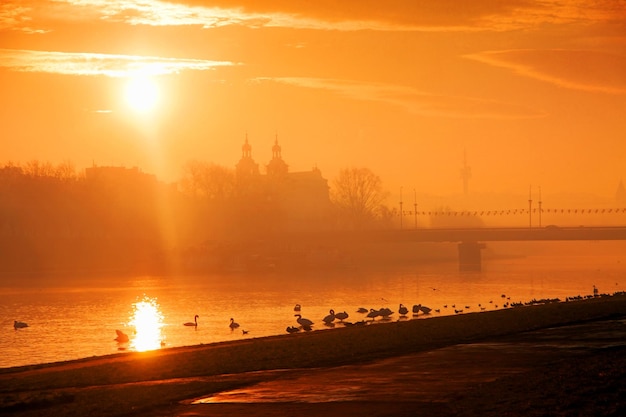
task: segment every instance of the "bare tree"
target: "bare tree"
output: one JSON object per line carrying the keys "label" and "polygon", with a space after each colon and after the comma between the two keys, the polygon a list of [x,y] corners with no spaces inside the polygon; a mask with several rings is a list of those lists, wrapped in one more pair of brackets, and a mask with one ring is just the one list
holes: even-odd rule
{"label": "bare tree", "polygon": [[234,171],[222,166],[210,163],[192,160],[187,163],[184,167],[183,177],[180,181],[181,191],[186,195],[211,201],[223,201],[232,196],[235,185],[235,178]]}
{"label": "bare tree", "polygon": [[367,168],[348,168],[340,171],[331,188],[331,199],[340,211],[340,222],[353,228],[360,229],[372,226],[380,216],[383,211],[383,204],[388,194],[384,191],[380,177]]}

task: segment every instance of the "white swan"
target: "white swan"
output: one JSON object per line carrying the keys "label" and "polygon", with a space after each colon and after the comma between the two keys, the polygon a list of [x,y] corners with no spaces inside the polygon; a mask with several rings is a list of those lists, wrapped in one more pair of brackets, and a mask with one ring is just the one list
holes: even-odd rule
{"label": "white swan", "polygon": [[403,316],[405,316],[408,312],[408,308],[401,303],[400,302],[398,312]]}
{"label": "white swan", "polygon": [[299,314],[297,314],[294,316],[298,318],[297,319],[296,321],[304,328],[309,328],[314,324],[311,320],[304,318]]}
{"label": "white swan", "polygon": [[113,340],[115,340],[121,343],[124,343],[129,341],[129,336],[123,332],[119,330],[115,330],[117,337]]}
{"label": "white swan", "polygon": [[341,312],[339,312],[335,314],[335,318],[339,319],[342,322],[349,317],[349,314],[345,311]]}
{"label": "white swan", "polygon": [[369,312],[366,317],[369,318],[370,318],[373,320],[378,316],[380,315],[379,311],[372,308],[371,308]]}
{"label": "white swan", "polygon": [[240,326],[239,324],[235,322],[233,318],[230,318],[230,322],[229,327],[232,329],[238,328]]}
{"label": "white swan", "polygon": [[333,322],[335,319],[335,313],[333,309],[329,309],[329,314],[323,318],[323,320],[325,324],[329,324]]}
{"label": "white swan", "polygon": [[429,313],[433,310],[429,307],[425,306],[421,306],[420,309],[424,314],[431,314]]}
{"label": "white swan", "polygon": [[27,323],[15,320],[14,323],[14,329],[23,328],[29,327]]}
{"label": "white swan", "polygon": [[184,326],[192,326],[197,327],[197,320],[199,317],[200,316],[196,315],[194,317],[194,322],[188,322],[184,323]]}

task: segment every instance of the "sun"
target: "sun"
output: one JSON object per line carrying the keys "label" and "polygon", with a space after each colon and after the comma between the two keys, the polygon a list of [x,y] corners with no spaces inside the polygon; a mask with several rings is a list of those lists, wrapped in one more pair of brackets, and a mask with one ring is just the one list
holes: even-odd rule
{"label": "sun", "polygon": [[158,86],[152,78],[147,76],[138,76],[129,79],[126,84],[124,93],[127,105],[133,110],[142,113],[146,113],[152,111],[157,106],[159,99],[159,90]]}

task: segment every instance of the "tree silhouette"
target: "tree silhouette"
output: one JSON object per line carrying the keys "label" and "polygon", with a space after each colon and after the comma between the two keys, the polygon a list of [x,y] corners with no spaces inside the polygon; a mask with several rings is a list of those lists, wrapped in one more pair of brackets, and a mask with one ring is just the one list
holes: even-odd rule
{"label": "tree silhouette", "polygon": [[343,226],[355,229],[362,229],[374,226],[376,221],[381,216],[383,204],[388,194],[384,191],[380,177],[367,168],[353,168],[355,167],[341,170],[333,182],[331,190],[331,199],[339,211],[339,220]]}

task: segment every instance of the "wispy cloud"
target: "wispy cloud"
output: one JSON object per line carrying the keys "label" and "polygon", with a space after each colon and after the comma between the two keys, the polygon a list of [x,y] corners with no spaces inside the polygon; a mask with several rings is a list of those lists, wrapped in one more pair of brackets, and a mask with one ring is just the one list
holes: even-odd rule
{"label": "wispy cloud", "polygon": [[401,0],[389,0],[382,4],[374,1],[352,0],[321,0],[313,2],[302,2],[271,0],[172,0],[168,1],[150,0],[42,0],[21,1],[10,0],[0,8],[0,27],[42,27],[44,18],[61,19],[97,19],[134,25],[169,26],[195,25],[207,28],[235,25],[251,27],[276,27],[306,29],[352,31],[365,29],[379,31],[450,31],[511,30],[553,24],[586,23],[602,21],[623,22],[626,17],[626,7],[623,0],[575,0],[564,2],[545,0],[511,0],[506,2],[489,0],[479,0],[461,3],[456,0],[441,0],[429,2],[420,2]]}
{"label": "wispy cloud", "polygon": [[126,77],[139,74],[146,75],[162,75],[180,72],[186,70],[196,70],[201,71],[213,69],[220,66],[236,65],[227,61],[214,61],[191,59],[181,59],[128,55],[58,52],[23,50],[0,49],[0,67],[5,67],[15,71],[32,72],[41,72],[71,75],[101,75],[113,77]]}
{"label": "wispy cloud", "polygon": [[503,51],[488,51],[476,54],[469,55],[465,57],[491,65],[508,69],[518,74],[553,84],[563,88],[612,94],[626,94],[626,56],[586,50],[507,50]]}
{"label": "wispy cloud", "polygon": [[326,90],[345,97],[357,100],[372,101],[400,107],[412,113],[426,116],[458,118],[501,119],[522,119],[543,117],[546,115],[526,107],[504,102],[469,97],[440,95],[420,91],[410,87],[385,84],[369,84],[344,80],[311,78],[294,78],[257,78],[256,82],[275,82],[307,88]]}

